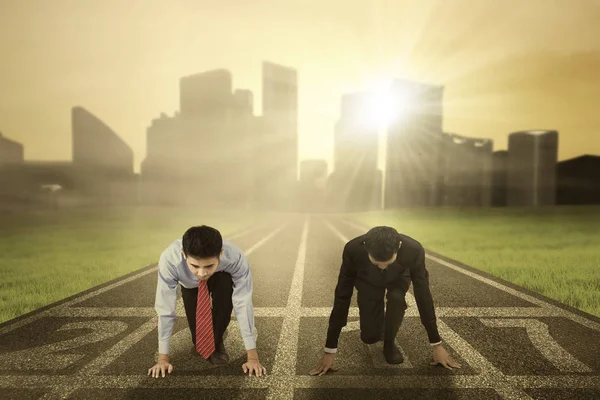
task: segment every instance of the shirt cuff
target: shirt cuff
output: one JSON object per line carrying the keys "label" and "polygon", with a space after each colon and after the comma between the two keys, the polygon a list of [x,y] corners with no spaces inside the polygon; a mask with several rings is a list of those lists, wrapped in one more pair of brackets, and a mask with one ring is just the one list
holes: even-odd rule
{"label": "shirt cuff", "polygon": [[168,340],[160,340],[159,343],[159,353],[163,354],[167,354],[169,353],[169,349],[170,341]]}
{"label": "shirt cuff", "polygon": [[442,341],[440,341],[436,343],[430,343],[430,347],[431,345],[432,347],[438,345],[442,343]]}
{"label": "shirt cuff", "polygon": [[243,338],[244,344],[246,350],[256,349],[256,338],[253,336],[249,336],[251,337],[245,337]]}
{"label": "shirt cuff", "polygon": [[337,348],[331,348],[325,347],[324,350],[326,353],[330,353],[332,354],[337,353]]}

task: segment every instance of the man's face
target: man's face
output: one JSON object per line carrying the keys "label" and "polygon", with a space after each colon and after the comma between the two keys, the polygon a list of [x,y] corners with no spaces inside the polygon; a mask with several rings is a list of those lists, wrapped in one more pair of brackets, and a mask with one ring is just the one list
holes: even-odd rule
{"label": "man's face", "polygon": [[[397,257],[397,252],[393,254],[393,255],[389,260],[383,261],[376,261],[371,255],[371,254],[368,255],[370,262],[377,266],[379,268],[383,270],[385,270],[390,264],[394,263]],[[400,241],[398,248],[399,249],[400,248],[402,243]]]}
{"label": "man's face", "polygon": [[190,256],[186,256],[183,252],[186,262],[187,266],[194,275],[200,280],[208,280],[214,273],[218,267],[223,250],[222,250],[218,257],[206,258],[195,258]]}

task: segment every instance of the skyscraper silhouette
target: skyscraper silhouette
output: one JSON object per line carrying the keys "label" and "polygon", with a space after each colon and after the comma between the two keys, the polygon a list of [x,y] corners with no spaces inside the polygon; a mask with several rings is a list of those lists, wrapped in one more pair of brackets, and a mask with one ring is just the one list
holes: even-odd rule
{"label": "skyscraper silhouette", "polygon": [[564,205],[600,204],[600,156],[592,155],[582,155],[577,157],[562,161],[557,164],[557,204]]}
{"label": "skyscraper silhouette", "polygon": [[492,155],[492,206],[507,206],[507,179],[508,157],[508,150],[502,150],[500,151],[495,151]]}
{"label": "skyscraper silhouette", "polygon": [[296,70],[288,67],[265,61],[262,65],[262,136],[261,141],[262,153],[266,155],[261,161],[262,167],[261,181],[258,190],[261,196],[261,203],[269,207],[293,209],[295,205],[298,181],[298,79]]}
{"label": "skyscraper silhouette", "polygon": [[441,177],[441,184],[438,188],[440,196],[440,206],[475,206],[486,207],[491,205],[492,167],[492,156],[493,142],[488,139],[467,137],[455,134],[444,134],[441,147],[439,173]]}
{"label": "skyscraper silhouette", "polygon": [[329,200],[334,209],[341,211],[361,211],[380,208],[381,178],[378,182],[378,145],[379,131],[377,126],[363,117],[364,112],[373,94],[367,91],[344,95],[341,100],[341,115],[335,126],[334,145],[334,164],[333,173],[329,180],[328,187]]}
{"label": "skyscraper silhouette", "polygon": [[401,80],[395,80],[392,89],[393,97],[398,100],[393,102],[402,106],[395,118],[388,129],[386,171],[385,182],[385,208],[409,207],[418,206],[433,206],[437,204],[439,195],[437,195],[439,154],[442,136],[442,102],[444,87]]}
{"label": "skyscraper silhouette", "polygon": [[507,184],[508,188],[507,201],[507,206],[545,206],[554,205],[556,201],[556,167],[558,155],[558,132],[554,130],[534,130],[510,133],[508,140],[508,167]]}
{"label": "skyscraper silhouette", "polygon": [[0,131],[0,167],[4,164],[13,163],[22,163],[24,160],[24,148],[22,144],[4,137]]}
{"label": "skyscraper silhouette", "polygon": [[221,118],[226,118],[229,111],[233,104],[232,93],[233,89],[231,72],[225,69],[218,69],[181,77],[179,81],[180,99],[180,110],[182,117],[186,118],[191,117]]}
{"label": "skyscraper silhouette", "polygon": [[133,150],[120,136],[101,120],[83,107],[76,106],[72,108],[72,140],[73,174],[78,177],[77,190],[89,200],[94,199],[94,203],[109,204],[137,204],[137,192],[136,179],[133,169]]}
{"label": "skyscraper silhouette", "polygon": [[232,90],[232,75],[228,70],[218,69],[179,78],[181,111],[170,117],[163,114],[152,122],[147,131],[147,156],[142,165],[143,188],[148,197],[160,203],[224,206],[248,206],[252,198],[254,185],[254,169],[252,143],[257,140],[258,128],[256,118],[253,114],[253,96],[251,90]]}
{"label": "skyscraper silhouette", "polygon": [[73,162],[76,168],[90,168],[107,171],[111,176],[131,176],[133,173],[133,151],[129,145],[117,134],[101,120],[83,107],[76,106],[72,108],[72,154]]}

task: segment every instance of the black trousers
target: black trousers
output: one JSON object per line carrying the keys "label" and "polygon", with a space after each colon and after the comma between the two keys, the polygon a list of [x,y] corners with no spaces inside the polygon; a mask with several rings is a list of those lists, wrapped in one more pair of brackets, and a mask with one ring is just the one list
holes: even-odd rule
{"label": "black trousers", "polygon": [[[233,284],[232,279],[230,274],[221,271],[215,273],[208,279],[207,284],[209,293],[212,298],[212,313],[215,347],[219,346],[222,342],[224,333],[230,323],[233,306],[232,302]],[[196,308],[197,304],[198,288],[188,289],[181,286],[182,299],[191,334],[193,344],[195,345],[196,341]]]}
{"label": "black trousers", "polygon": [[[372,344],[382,340],[387,341],[394,341],[398,332],[404,317],[407,306],[405,299],[405,294],[411,281],[403,281],[398,285],[388,287],[386,292],[386,288],[362,283],[356,286],[357,290],[357,302],[359,310],[360,330],[360,336],[362,341],[367,344]],[[384,298],[388,299],[387,300],[384,311]]]}

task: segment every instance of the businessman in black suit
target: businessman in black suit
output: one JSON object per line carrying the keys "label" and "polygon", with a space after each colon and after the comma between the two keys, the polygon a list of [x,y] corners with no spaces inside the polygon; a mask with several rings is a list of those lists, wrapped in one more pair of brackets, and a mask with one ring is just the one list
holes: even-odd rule
{"label": "businessman in black suit", "polygon": [[[429,341],[433,349],[433,360],[430,365],[440,364],[449,369],[462,367],[452,359],[442,345],[442,341],[438,332],[433,301],[429,287],[428,272],[425,266],[425,252],[421,244],[410,237],[399,233],[392,227],[378,226],[371,229],[366,233],[351,240],[344,246],[341,267],[335,293],[334,305],[330,317],[324,353],[316,368],[311,371],[311,375],[323,375],[332,367],[341,330],[347,323],[348,313],[354,287],[357,287],[357,297],[360,319],[360,337],[364,343],[371,344],[384,340],[383,352],[387,363],[398,364],[403,362],[402,353],[395,344],[395,339],[403,319],[407,307],[405,296],[412,280],[417,305],[422,323],[426,329]],[[387,300],[384,313],[384,296]]]}

